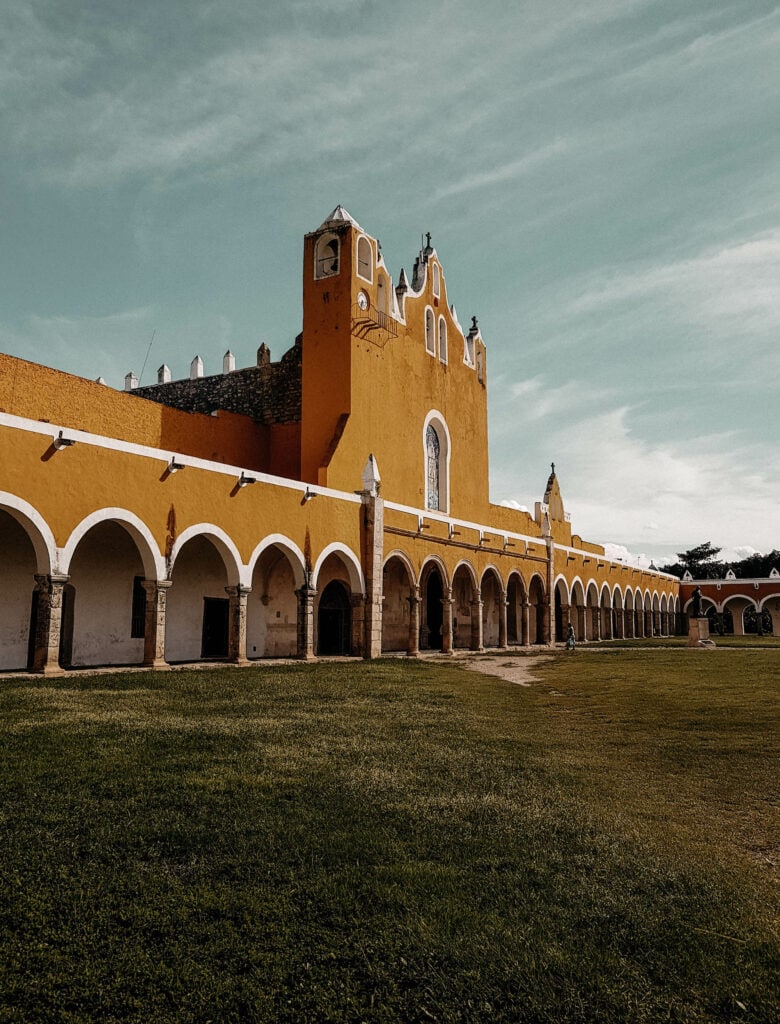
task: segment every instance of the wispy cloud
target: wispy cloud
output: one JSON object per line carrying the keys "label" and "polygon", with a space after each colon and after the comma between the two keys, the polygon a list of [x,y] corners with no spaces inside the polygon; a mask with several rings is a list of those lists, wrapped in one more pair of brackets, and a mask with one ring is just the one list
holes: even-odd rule
{"label": "wispy cloud", "polygon": [[492,188],[497,185],[512,182],[536,170],[551,160],[564,154],[570,147],[570,143],[564,139],[557,139],[552,142],[526,154],[522,157],[487,171],[471,174],[442,187],[435,192],[433,198],[436,201],[467,191]]}

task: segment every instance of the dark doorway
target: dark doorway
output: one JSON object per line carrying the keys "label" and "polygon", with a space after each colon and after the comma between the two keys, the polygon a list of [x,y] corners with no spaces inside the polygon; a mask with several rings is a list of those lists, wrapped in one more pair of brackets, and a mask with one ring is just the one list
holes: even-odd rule
{"label": "dark doorway", "polygon": [[443,594],[443,585],[439,571],[434,568],[429,574],[426,589],[426,617],[427,647],[432,650],[442,650],[442,642],[443,608],[442,604]]}
{"label": "dark doorway", "polygon": [[333,580],[326,585],[320,600],[318,614],[318,654],[326,656],[347,655],[351,653],[350,635],[351,631],[351,612],[350,595],[345,585],[340,580]]}
{"label": "dark doorway", "polygon": [[73,659],[73,644],[75,601],[76,593],[75,589],[71,584],[67,584],[63,587],[62,598],[60,643],[59,648],[59,663],[62,668],[71,668]]}
{"label": "dark doorway", "polygon": [[204,597],[204,603],[201,658],[208,659],[226,658],[228,654],[229,599]]}

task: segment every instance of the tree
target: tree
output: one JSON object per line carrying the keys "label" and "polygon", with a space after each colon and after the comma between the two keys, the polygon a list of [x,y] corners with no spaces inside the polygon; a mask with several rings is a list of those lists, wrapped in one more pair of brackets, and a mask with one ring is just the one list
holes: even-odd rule
{"label": "tree", "polygon": [[687,570],[695,579],[716,578],[722,575],[724,571],[724,563],[715,560],[722,549],[714,546],[708,541],[688,550],[677,554],[678,562],[663,566],[662,570],[681,577]]}

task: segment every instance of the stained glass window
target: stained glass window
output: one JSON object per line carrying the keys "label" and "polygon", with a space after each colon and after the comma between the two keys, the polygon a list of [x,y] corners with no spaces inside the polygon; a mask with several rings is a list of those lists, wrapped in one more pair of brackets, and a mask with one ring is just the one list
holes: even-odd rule
{"label": "stained glass window", "polygon": [[436,431],[433,426],[429,425],[426,431],[426,454],[427,508],[434,510],[439,510],[440,464],[440,442]]}

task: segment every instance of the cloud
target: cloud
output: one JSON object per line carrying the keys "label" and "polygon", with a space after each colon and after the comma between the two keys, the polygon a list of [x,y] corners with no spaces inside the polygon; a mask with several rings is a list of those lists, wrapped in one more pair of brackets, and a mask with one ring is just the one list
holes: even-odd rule
{"label": "cloud", "polygon": [[433,202],[464,192],[479,189],[486,190],[500,184],[511,183],[543,166],[549,161],[566,153],[571,145],[566,139],[557,139],[552,142],[527,153],[522,157],[487,171],[473,173],[439,188],[433,195]]}
{"label": "cloud", "polygon": [[747,533],[762,548],[777,544],[777,509],[780,505],[780,456],[773,442],[739,445],[733,437],[717,433],[703,434],[694,441],[658,443],[632,434],[630,408],[620,407],[566,426],[550,438],[550,447],[555,451],[566,509],[572,513],[574,529],[582,535],[634,547],[644,538],[649,547],[647,523],[656,523],[651,546],[677,545],[677,550],[709,538],[718,545],[741,545]]}

